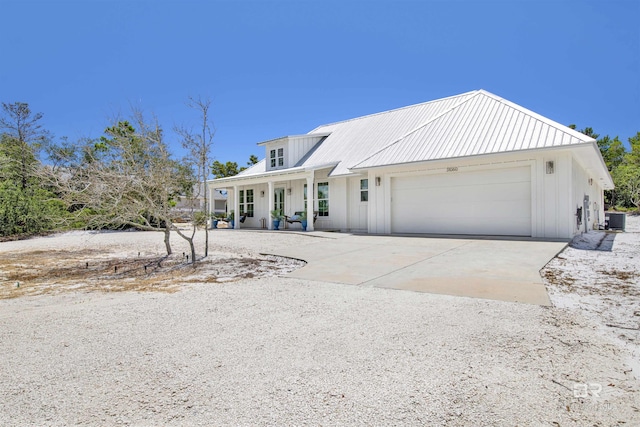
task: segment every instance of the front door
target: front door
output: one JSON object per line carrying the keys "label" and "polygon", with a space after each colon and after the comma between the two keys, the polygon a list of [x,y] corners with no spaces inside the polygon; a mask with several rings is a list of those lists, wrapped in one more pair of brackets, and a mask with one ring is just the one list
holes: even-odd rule
{"label": "front door", "polygon": [[350,178],[350,197],[349,213],[349,229],[353,231],[367,231],[368,201],[368,179],[364,178]]}
{"label": "front door", "polygon": [[275,188],[274,191],[274,205],[273,209],[276,210],[280,210],[281,214],[285,215],[285,189],[283,188]]}

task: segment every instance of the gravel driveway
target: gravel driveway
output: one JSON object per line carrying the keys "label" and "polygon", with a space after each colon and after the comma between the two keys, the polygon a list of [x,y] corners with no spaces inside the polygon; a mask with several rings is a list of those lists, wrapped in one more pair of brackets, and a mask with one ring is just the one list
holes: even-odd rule
{"label": "gravel driveway", "polygon": [[[0,426],[45,425],[456,425],[589,425],[640,424],[638,381],[632,377],[617,347],[603,337],[588,319],[569,310],[521,304],[316,282],[280,277],[259,277],[224,283],[190,283],[173,293],[141,292],[73,292],[0,300]],[[222,231],[212,235],[212,246],[223,252],[250,254],[280,245],[305,245],[312,237],[288,234]],[[96,237],[92,245],[117,245],[122,251],[162,242],[162,237],[147,233],[114,233]],[[69,249],[86,237],[74,235],[0,244],[0,253],[64,245]]]}

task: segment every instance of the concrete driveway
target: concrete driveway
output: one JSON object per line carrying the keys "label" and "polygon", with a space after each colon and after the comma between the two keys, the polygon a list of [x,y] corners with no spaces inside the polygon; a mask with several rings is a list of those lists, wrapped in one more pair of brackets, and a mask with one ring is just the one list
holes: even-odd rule
{"label": "concrete driveway", "polygon": [[289,274],[293,277],[319,281],[405,290],[545,305],[551,304],[539,273],[540,269],[565,247],[566,242],[558,242],[506,239],[380,236],[314,232],[308,244],[276,250],[272,254],[300,259],[307,262],[306,266]]}

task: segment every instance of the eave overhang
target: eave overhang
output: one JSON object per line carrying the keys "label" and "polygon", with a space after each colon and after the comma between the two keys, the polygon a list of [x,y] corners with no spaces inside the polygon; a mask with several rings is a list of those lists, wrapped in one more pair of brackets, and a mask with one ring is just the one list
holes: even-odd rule
{"label": "eave overhang", "polygon": [[538,148],[495,153],[490,153],[467,156],[440,158],[410,162],[385,164],[362,167],[354,166],[348,169],[354,173],[362,173],[369,170],[381,170],[413,165],[417,167],[421,165],[434,164],[450,162],[457,162],[475,159],[499,158],[503,156],[550,151],[556,151],[563,150],[573,152],[576,159],[584,169],[596,178],[603,189],[609,190],[614,188],[614,184],[611,176],[602,157],[596,142],[594,140],[580,144],[574,144],[567,146],[561,146]]}
{"label": "eave overhang", "polygon": [[338,162],[333,163],[304,167],[306,166],[271,171],[259,174],[249,175],[239,175],[211,180],[207,181],[209,185],[216,189],[223,188],[230,188],[237,184],[246,185],[280,181],[284,178],[289,179],[303,179],[307,177],[310,172],[326,169],[334,169]]}

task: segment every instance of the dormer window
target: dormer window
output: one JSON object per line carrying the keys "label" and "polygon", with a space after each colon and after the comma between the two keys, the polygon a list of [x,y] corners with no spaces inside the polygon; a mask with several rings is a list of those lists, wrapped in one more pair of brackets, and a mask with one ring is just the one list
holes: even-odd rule
{"label": "dormer window", "polygon": [[276,148],[278,149],[274,149],[270,150],[270,166],[271,168],[275,168],[284,167],[284,148]]}

